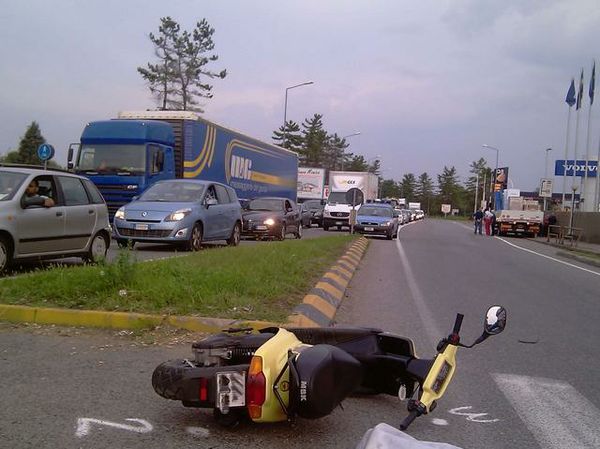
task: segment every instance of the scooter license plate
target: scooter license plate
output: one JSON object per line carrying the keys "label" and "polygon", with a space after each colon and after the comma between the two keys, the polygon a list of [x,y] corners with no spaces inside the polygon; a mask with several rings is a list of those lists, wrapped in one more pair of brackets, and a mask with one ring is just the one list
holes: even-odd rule
{"label": "scooter license plate", "polygon": [[246,372],[222,372],[216,374],[217,386],[217,392],[216,403],[218,408],[222,411],[226,410],[230,407],[240,407],[245,406],[245,386]]}

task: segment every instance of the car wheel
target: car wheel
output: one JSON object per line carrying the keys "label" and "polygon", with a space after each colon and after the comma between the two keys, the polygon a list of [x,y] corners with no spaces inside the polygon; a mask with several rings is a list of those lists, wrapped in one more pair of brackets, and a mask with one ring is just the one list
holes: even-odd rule
{"label": "car wheel", "polygon": [[89,263],[97,263],[105,259],[108,249],[108,242],[106,238],[103,233],[97,233],[92,240],[87,254],[82,258]]}
{"label": "car wheel", "polygon": [[226,241],[229,246],[238,246],[240,242],[240,240],[241,232],[240,225],[237,221],[232,231],[230,238]]}
{"label": "car wheel", "polygon": [[296,239],[301,239],[302,237],[303,232],[302,227],[303,226],[299,225],[295,234]]}
{"label": "car wheel", "polygon": [[198,251],[201,249],[203,236],[203,229],[201,223],[196,223],[193,227],[188,241],[186,244],[186,251]]}
{"label": "car wheel", "polygon": [[390,230],[386,235],[387,240],[392,240],[393,238],[393,230]]}
{"label": "car wheel", "polygon": [[9,266],[11,262],[12,256],[12,252],[11,247],[9,241],[6,237],[0,237],[0,273],[3,273]]}
{"label": "car wheel", "polygon": [[117,244],[119,248],[124,248],[133,249],[134,245],[135,245],[135,241],[127,239],[117,239]]}
{"label": "car wheel", "polygon": [[283,223],[280,229],[280,233],[277,237],[277,239],[281,241],[285,240],[285,239],[287,232],[286,225],[284,224]]}
{"label": "car wheel", "polygon": [[329,229],[329,227],[325,225],[323,225],[323,229],[324,231],[328,231]]}

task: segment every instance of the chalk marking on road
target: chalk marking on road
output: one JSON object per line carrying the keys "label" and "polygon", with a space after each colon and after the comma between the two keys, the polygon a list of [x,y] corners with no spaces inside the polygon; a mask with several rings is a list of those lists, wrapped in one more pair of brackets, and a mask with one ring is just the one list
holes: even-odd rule
{"label": "chalk marking on road", "polygon": [[186,427],[186,432],[194,436],[199,437],[208,437],[210,434],[209,429],[201,427]]}
{"label": "chalk marking on road", "polygon": [[485,416],[489,416],[489,413],[481,413],[465,412],[465,410],[471,410],[473,406],[464,406],[462,407],[454,408],[448,411],[451,414],[461,416],[466,416],[468,421],[480,423],[492,423],[500,421],[499,419],[480,419]]}
{"label": "chalk marking on road", "polygon": [[88,435],[90,432],[92,424],[120,429],[142,434],[151,432],[153,430],[153,426],[148,422],[146,420],[133,418],[131,419],[126,419],[126,421],[139,423],[139,426],[112,422],[91,418],[78,418],[77,423],[76,436],[80,438]]}
{"label": "chalk marking on road", "polygon": [[555,258],[550,256],[545,255],[529,249],[521,247],[510,242],[500,237],[494,237],[497,239],[513,247],[521,250],[527,252],[537,255],[544,258],[549,259],[554,261],[568,266],[574,268],[593,274],[600,277],[600,272],[598,272],[578,266],[561,260]]}
{"label": "chalk marking on road", "polygon": [[401,239],[397,239],[396,244],[401,260],[409,288],[417,309],[417,311],[423,323],[423,325],[432,345],[434,346],[443,334],[435,323],[433,316],[416,281],[408,260],[401,243]]}
{"label": "chalk marking on road", "polygon": [[566,448],[591,449],[600,447],[600,411],[584,396],[568,383],[550,379],[498,373],[492,375],[495,381],[534,436],[541,447],[549,449],[562,449]]}
{"label": "chalk marking on road", "polygon": [[434,418],[433,417],[432,422],[434,425],[443,426],[448,426],[449,424],[447,420],[439,418]]}

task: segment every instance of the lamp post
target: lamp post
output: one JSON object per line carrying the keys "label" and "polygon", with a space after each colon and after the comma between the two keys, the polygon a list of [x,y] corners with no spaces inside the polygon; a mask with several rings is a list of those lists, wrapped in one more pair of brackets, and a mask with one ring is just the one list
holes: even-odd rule
{"label": "lamp post", "polygon": [[[368,165],[370,161],[380,161],[381,159],[381,155],[377,155],[374,157],[370,158],[366,161]],[[379,200],[380,194],[380,177],[378,174],[377,196]]]}
{"label": "lamp post", "polygon": [[[356,132],[342,137],[342,141],[343,140],[350,137],[357,136],[361,134],[361,132]],[[343,149],[342,150],[342,164],[341,169],[343,172],[344,168],[344,164],[345,160],[344,159],[345,153]]]}
{"label": "lamp post", "polygon": [[[551,150],[552,152],[552,148],[547,148],[545,151],[545,172],[544,179],[547,179],[548,175],[548,155]],[[546,211],[547,207],[547,198],[548,197],[544,196],[543,209],[544,213]]]}
{"label": "lamp post", "polygon": [[285,149],[286,140],[287,136],[286,128],[287,116],[288,91],[290,90],[299,87],[314,84],[313,80],[306,82],[302,83],[292,86],[286,88],[285,97],[284,115],[283,132],[283,138],[282,145]]}
{"label": "lamp post", "polygon": [[493,195],[493,203],[494,211],[496,208],[496,198],[494,186],[498,168],[499,150],[499,149],[483,143],[482,147],[496,151],[496,156],[495,169],[493,174],[491,178],[491,184],[492,186],[491,193],[489,194]]}

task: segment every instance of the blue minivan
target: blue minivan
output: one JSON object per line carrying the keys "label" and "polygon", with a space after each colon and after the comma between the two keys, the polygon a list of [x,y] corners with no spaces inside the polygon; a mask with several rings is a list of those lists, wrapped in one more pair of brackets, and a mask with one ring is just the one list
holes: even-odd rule
{"label": "blue minivan", "polygon": [[357,212],[356,221],[354,228],[355,232],[367,235],[374,235],[385,236],[389,241],[397,236],[399,227],[398,220],[398,214],[390,204],[378,203],[368,203],[362,205]]}
{"label": "blue minivan", "polygon": [[189,251],[200,250],[202,242],[224,240],[231,246],[237,246],[240,240],[242,221],[240,204],[234,189],[221,183],[206,181],[181,179],[173,180],[159,181],[146,190],[140,197],[118,209],[114,217],[113,226],[118,245],[122,247],[130,247],[136,242],[179,244]]}

